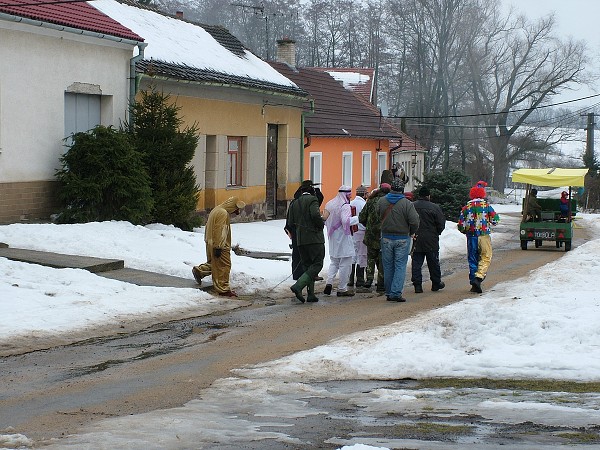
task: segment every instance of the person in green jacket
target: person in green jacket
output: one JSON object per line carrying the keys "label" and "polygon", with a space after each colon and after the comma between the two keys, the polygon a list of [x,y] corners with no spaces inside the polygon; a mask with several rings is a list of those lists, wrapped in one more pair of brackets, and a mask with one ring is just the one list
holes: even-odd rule
{"label": "person in green jacket", "polygon": [[[300,302],[317,302],[318,298],[314,294],[315,279],[323,267],[325,254],[324,222],[321,214],[319,204],[314,185],[311,180],[304,180],[300,186],[301,193],[299,197],[290,204],[286,221],[286,228],[295,229],[296,241],[304,271],[298,280],[290,288]],[[307,287],[307,295],[306,300],[303,294],[303,289]]]}
{"label": "person in green jacket", "polygon": [[370,289],[374,280],[375,270],[377,266],[377,277],[376,290],[379,292],[385,292],[383,269],[381,258],[381,221],[378,212],[378,206],[379,199],[389,193],[391,188],[390,184],[382,182],[379,188],[373,191],[369,196],[365,205],[359,215],[359,222],[366,227],[363,243],[367,246],[367,256],[366,279],[363,288]]}

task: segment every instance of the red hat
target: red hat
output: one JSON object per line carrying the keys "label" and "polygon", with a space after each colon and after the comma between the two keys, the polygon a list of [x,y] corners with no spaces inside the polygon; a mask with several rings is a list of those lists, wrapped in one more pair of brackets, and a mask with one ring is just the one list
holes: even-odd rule
{"label": "red hat", "polygon": [[486,194],[485,188],[488,184],[484,181],[478,181],[475,186],[472,187],[470,191],[470,197],[471,199],[480,198],[485,198]]}

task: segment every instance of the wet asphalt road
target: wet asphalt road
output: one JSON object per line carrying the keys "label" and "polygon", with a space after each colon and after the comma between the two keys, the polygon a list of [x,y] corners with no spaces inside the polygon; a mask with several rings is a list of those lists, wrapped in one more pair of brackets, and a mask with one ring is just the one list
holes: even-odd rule
{"label": "wet asphalt road", "polygon": [[[315,317],[306,319],[316,327],[325,326],[335,330],[302,342],[289,328],[302,325],[298,312],[305,316],[304,305],[291,305],[286,291],[270,293],[254,300],[252,306],[227,313],[157,324],[138,332],[115,335],[0,359],[0,430],[10,426],[15,431],[40,441],[77,432],[80,427],[100,419],[176,406],[195,397],[215,379],[228,375],[229,368],[267,360],[328,341],[331,337],[359,329],[358,323],[368,320],[367,327],[393,322],[403,317],[386,314],[374,317],[371,323],[366,310],[373,310],[373,302],[382,302],[374,293],[357,296],[349,302],[332,299],[318,306]],[[393,448],[491,448],[543,448],[547,445],[585,445],[561,436],[570,433],[585,431],[592,439],[585,444],[589,449],[598,443],[592,437],[598,433],[597,427],[566,423],[562,425],[525,420],[515,426],[456,406],[457,399],[472,398],[474,403],[503,393],[469,391],[445,398],[439,393],[440,400],[428,409],[411,411],[380,411],[355,404],[358,392],[363,398],[380,389],[403,391],[410,390],[421,396],[418,382],[413,380],[320,383],[319,388],[336,394],[308,399],[309,407],[328,412],[289,420],[279,431],[301,437],[302,443],[296,444],[273,440],[239,443],[215,443],[209,448],[224,449],[337,448],[358,435],[374,439],[371,444]],[[495,255],[495,275],[488,277],[490,285],[556,258],[556,249],[522,252],[518,250],[518,241],[512,240]],[[465,264],[464,255],[457,255],[443,261],[444,276],[449,286],[444,295],[452,298],[451,283],[464,278]],[[423,305],[407,315],[458,300],[428,294],[432,301],[422,300]],[[255,328],[268,327],[275,323],[286,330],[257,332]],[[426,429],[414,427],[415,422],[446,425]],[[247,419],[258,424],[266,420],[248,413]],[[332,317],[349,321],[335,329]],[[191,387],[180,389],[188,379],[193,379]],[[277,348],[267,344],[281,338]],[[333,310],[330,317],[323,314],[330,306]],[[207,372],[207,377],[198,379],[197,374]],[[520,395],[534,395],[523,391]],[[351,308],[347,316],[342,313]],[[356,322],[349,319],[356,315]]]}

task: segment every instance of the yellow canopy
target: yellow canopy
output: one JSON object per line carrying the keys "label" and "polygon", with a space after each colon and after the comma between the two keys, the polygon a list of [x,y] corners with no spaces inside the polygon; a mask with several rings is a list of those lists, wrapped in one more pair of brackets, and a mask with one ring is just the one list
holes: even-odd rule
{"label": "yellow canopy", "polygon": [[526,183],[539,186],[561,187],[568,186],[575,186],[577,187],[584,186],[584,178],[588,171],[588,168],[578,169],[556,168],[545,168],[541,169],[519,169],[512,173],[512,182]]}

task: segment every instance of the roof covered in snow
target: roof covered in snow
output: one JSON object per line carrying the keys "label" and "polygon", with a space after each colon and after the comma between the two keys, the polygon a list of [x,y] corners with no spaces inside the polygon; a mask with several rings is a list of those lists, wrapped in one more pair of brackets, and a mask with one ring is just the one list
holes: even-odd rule
{"label": "roof covered in snow", "polygon": [[232,84],[248,87],[305,96],[305,92],[287,78],[276,71],[270,65],[247,50],[239,40],[223,27],[204,25],[190,22],[131,2],[111,0],[95,0],[89,3],[105,14],[142,36],[148,45],[144,51],[144,61],[139,64],[139,69],[157,76],[162,76],[190,81]]}

